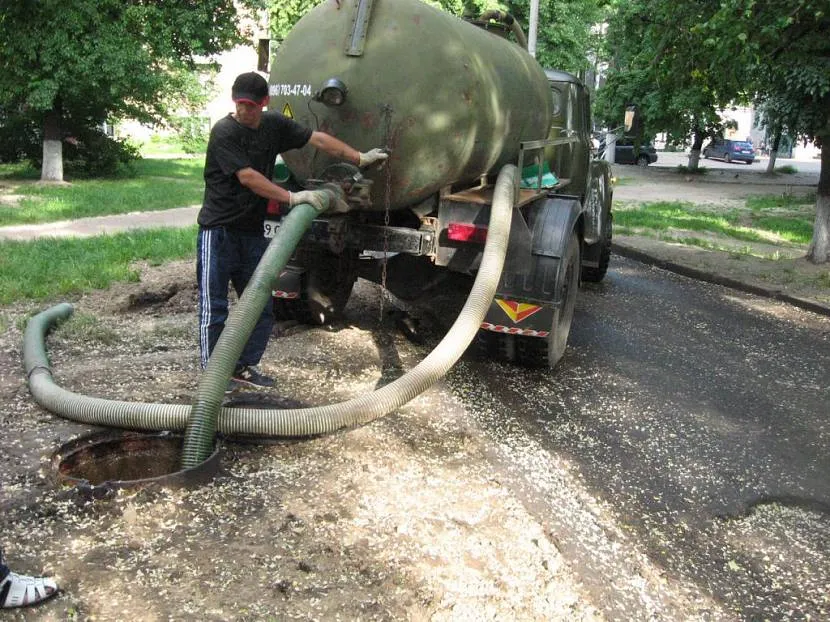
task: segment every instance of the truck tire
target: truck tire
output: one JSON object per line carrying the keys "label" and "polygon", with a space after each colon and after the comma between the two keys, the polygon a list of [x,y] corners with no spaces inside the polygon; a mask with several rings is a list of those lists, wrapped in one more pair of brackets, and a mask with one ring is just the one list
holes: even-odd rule
{"label": "truck tire", "polygon": [[274,313],[277,320],[295,320],[305,324],[325,325],[341,314],[347,303],[357,277],[357,253],[347,253],[336,255],[324,250],[299,250],[292,263],[299,265],[305,269],[304,281],[302,294],[299,299],[274,299]]}
{"label": "truck tire", "polygon": [[[519,362],[532,366],[554,368],[564,354],[566,347],[574,312],[579,283],[581,257],[580,242],[576,232],[572,232],[564,256],[560,260],[557,297],[561,302],[554,314],[548,338],[516,336],[516,356]],[[539,257],[539,261],[555,261],[546,257]]]}
{"label": "truck tire", "polygon": [[603,237],[597,244],[601,245],[597,267],[591,266],[583,265],[581,271],[581,277],[583,281],[592,282],[601,282],[605,277],[609,268],[612,245],[613,223],[613,215],[610,210],[605,213],[603,224]]}
{"label": "truck tire", "polygon": [[638,156],[636,164],[641,167],[646,167],[650,164],[648,156],[644,155],[639,155],[641,156]]}
{"label": "truck tire", "polygon": [[483,330],[479,330],[474,341],[476,350],[483,358],[511,362],[516,362],[516,336],[507,334],[499,333]]}

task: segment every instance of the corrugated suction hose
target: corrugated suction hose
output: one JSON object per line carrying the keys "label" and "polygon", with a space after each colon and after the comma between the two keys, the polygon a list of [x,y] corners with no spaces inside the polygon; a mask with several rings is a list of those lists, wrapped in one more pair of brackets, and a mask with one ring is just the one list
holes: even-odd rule
{"label": "corrugated suction hose", "polygon": [[222,407],[221,402],[236,361],[271,293],[274,278],[284,267],[308,225],[300,229],[307,218],[309,223],[315,214],[311,206],[299,205],[286,216],[286,221],[296,212],[295,223],[285,222],[270,245],[223,332],[199,383],[194,406],[114,401],[80,395],[63,389],[54,382],[45,347],[46,334],[56,322],[69,317],[74,310],[69,303],[59,304],[31,318],[24,334],[24,363],[31,393],[38,404],[51,412],[80,423],[140,430],[187,430],[181,467],[190,468],[205,460],[213,450],[215,432],[266,437],[292,437],[314,435],[367,423],[396,409],[420,394],[445,374],[464,352],[474,337],[494,297],[507,250],[513,205],[513,190],[517,173],[516,166],[507,165],[500,171],[495,187],[487,238],[481,263],[470,294],[457,319],[437,347],[413,369],[395,381],[373,392],[342,403],[303,409],[251,409]]}

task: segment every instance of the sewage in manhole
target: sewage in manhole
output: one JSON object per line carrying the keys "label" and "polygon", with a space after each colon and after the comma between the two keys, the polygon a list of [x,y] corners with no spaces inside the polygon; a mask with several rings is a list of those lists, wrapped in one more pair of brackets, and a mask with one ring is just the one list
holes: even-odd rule
{"label": "sewage in manhole", "polygon": [[52,458],[52,472],[60,485],[76,485],[97,497],[105,496],[115,488],[141,488],[152,484],[170,487],[195,486],[211,480],[219,469],[220,453],[218,447],[211,456],[201,464],[186,470],[179,469],[183,439],[181,435],[164,432],[155,434],[121,433],[104,432],[78,438],[62,446]]}

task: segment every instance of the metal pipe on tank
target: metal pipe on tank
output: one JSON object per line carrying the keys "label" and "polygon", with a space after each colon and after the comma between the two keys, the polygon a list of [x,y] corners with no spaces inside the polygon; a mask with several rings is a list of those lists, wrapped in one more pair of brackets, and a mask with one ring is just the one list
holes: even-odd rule
{"label": "metal pipe on tank", "polygon": [[528,34],[528,43],[527,48],[530,55],[535,58],[536,54],[538,23],[539,0],[531,0]]}

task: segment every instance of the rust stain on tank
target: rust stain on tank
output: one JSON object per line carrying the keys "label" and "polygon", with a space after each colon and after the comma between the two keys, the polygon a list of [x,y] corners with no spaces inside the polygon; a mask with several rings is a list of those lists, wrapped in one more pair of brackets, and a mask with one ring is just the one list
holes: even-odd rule
{"label": "rust stain on tank", "polygon": [[361,117],[360,121],[361,127],[365,130],[370,130],[374,129],[377,125],[377,118],[373,112],[365,112]]}
{"label": "rust stain on tank", "polygon": [[358,112],[354,110],[343,110],[340,115],[343,122],[348,123],[355,123],[358,119]]}

